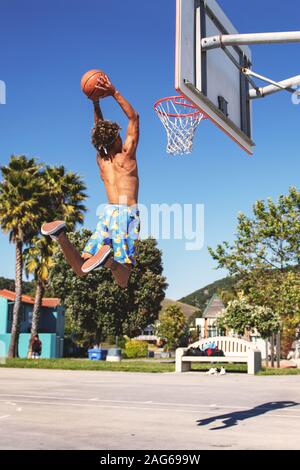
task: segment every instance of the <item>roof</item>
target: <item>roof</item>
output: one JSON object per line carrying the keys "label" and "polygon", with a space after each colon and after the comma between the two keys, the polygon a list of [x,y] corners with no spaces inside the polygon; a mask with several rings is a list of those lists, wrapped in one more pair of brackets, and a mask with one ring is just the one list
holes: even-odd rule
{"label": "roof", "polygon": [[195,307],[185,303],[174,300],[167,298],[166,298],[162,301],[161,305],[162,309],[163,310],[170,305],[175,304],[179,307],[180,307],[186,318],[188,319],[194,314],[197,312],[199,312],[199,309]]}
{"label": "roof", "polygon": [[222,311],[225,307],[223,303],[217,294],[214,294],[210,300],[203,313],[202,317],[205,318],[218,318],[221,314]]}
{"label": "roof", "polygon": [[[42,301],[42,305],[43,307],[54,308],[60,305],[60,299],[56,298],[43,298]],[[3,297],[10,301],[15,301],[16,296],[15,292],[5,289],[1,290],[0,291],[0,297]],[[34,298],[27,295],[22,295],[21,299],[23,303],[30,304],[34,304],[35,299]]]}

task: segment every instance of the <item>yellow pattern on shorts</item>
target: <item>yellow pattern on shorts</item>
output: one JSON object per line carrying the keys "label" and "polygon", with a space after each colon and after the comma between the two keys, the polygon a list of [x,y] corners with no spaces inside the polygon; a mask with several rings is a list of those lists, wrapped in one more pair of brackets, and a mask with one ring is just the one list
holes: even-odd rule
{"label": "yellow pattern on shorts", "polygon": [[135,264],[137,241],[139,237],[140,227],[140,221],[139,212],[137,206],[133,206],[106,204],[103,209],[100,215],[96,230],[87,243],[82,253],[87,253],[93,256],[97,253],[102,246],[106,244],[111,245],[113,250],[115,260],[120,263],[125,264]]}

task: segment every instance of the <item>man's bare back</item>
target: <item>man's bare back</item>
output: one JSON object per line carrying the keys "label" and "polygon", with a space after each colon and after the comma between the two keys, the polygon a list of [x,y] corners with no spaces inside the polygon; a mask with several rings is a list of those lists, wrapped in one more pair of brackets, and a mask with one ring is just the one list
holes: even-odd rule
{"label": "man's bare back", "polygon": [[[139,182],[136,155],[136,151],[139,139],[139,116],[123,96],[117,91],[112,89],[111,93],[129,119],[126,137],[123,145],[121,138],[119,136],[115,143],[104,159],[102,154],[97,153],[97,161],[100,171],[100,175],[105,187],[109,203],[116,204],[126,204],[130,206],[137,204],[138,198]],[[94,106],[95,126],[99,120],[103,120],[102,113],[100,107],[99,102],[94,102]],[[107,83],[104,84],[107,89]]]}
{"label": "man's bare back", "polygon": [[138,198],[139,181],[138,174],[136,155],[129,156],[125,153],[122,152],[117,154],[108,160],[103,160],[97,154],[97,161],[100,171],[100,175],[105,187],[109,204],[115,204],[123,203],[130,206],[137,204]]}

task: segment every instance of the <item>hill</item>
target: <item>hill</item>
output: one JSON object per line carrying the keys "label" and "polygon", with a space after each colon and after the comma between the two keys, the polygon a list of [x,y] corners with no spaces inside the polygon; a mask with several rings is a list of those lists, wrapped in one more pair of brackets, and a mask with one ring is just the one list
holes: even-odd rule
{"label": "hill", "polygon": [[[5,289],[12,290],[10,291],[15,291],[15,284],[14,280],[5,278],[4,277],[0,277],[0,290]],[[24,294],[33,295],[34,297],[35,287],[34,282],[23,281],[23,292]]]}
{"label": "hill", "polygon": [[[187,304],[191,305],[197,308],[203,313],[205,307],[207,303],[214,294],[218,294],[222,291],[229,293],[233,292],[235,286],[241,278],[238,276],[233,277],[226,277],[216,281],[178,300],[179,302],[183,302]],[[290,271],[295,272],[300,272],[300,265],[292,266],[286,269],[286,272]]]}
{"label": "hill", "polygon": [[179,301],[193,306],[197,308],[203,313],[205,307],[210,299],[214,294],[218,294],[222,291],[226,291],[230,292],[238,281],[238,277],[228,277],[221,279],[214,282],[178,300]]}
{"label": "hill", "polygon": [[167,298],[165,298],[162,302],[161,307],[162,305],[162,310],[160,311],[164,311],[168,306],[175,304],[179,307],[180,307],[187,320],[189,320],[191,317],[196,315],[199,316],[199,308],[195,307],[190,304],[185,303]]}

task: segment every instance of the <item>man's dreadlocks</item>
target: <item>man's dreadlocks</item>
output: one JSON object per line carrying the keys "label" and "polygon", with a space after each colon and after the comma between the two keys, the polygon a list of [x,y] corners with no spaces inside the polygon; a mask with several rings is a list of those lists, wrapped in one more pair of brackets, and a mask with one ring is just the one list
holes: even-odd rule
{"label": "man's dreadlocks", "polygon": [[120,128],[117,124],[111,121],[105,121],[99,120],[95,125],[92,132],[92,142],[98,152],[99,152],[101,156],[104,152],[105,156],[114,143],[117,138],[119,134]]}

